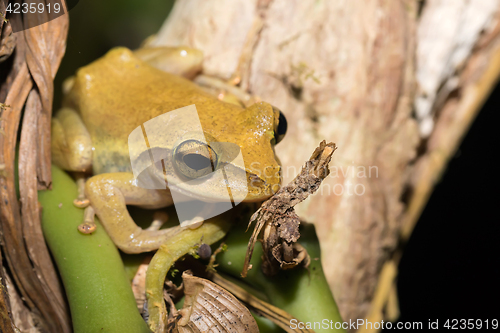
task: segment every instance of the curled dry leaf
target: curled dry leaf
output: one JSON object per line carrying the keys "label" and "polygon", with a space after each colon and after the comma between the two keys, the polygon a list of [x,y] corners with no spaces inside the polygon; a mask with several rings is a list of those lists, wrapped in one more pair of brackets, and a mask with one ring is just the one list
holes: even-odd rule
{"label": "curled dry leaf", "polygon": [[248,309],[244,306],[229,292],[210,281],[197,277],[192,276],[189,272],[184,272],[182,276],[184,285],[185,299],[183,308],[175,314],[175,310],[170,312],[167,328],[167,333],[230,332],[259,332],[258,326]]}
{"label": "curled dry leaf", "polygon": [[296,325],[296,328],[292,328],[290,324],[295,318],[287,312],[256,297],[234,283],[228,280],[216,273],[212,273],[209,275],[211,280],[232,293],[235,296],[239,299],[254,312],[270,320],[283,329],[286,333],[315,333],[312,329],[305,328],[305,325]]}
{"label": "curled dry leaf", "polygon": [[304,248],[298,247],[296,243],[300,236],[299,229],[300,220],[294,210],[294,206],[304,200],[318,189],[320,184],[329,174],[328,165],[336,148],[336,144],[322,141],[300,172],[291,183],[283,187],[272,197],[268,200],[252,215],[249,225],[255,221],[257,222],[248,244],[244,267],[241,276],[246,277],[250,261],[256,241],[263,230],[263,238],[262,243],[264,252],[262,269],[266,275],[275,275],[279,270],[292,268],[301,263],[307,265],[309,261],[308,256]]}

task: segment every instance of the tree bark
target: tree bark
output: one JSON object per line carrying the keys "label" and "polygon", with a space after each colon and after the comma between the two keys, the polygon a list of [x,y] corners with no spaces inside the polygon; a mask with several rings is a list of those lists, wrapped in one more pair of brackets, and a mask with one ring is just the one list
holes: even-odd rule
{"label": "tree bark", "polygon": [[280,0],[221,0],[217,1],[179,0],[156,37],[149,42],[153,45],[184,45],[197,48],[205,52],[204,73],[239,83],[240,87],[281,109],[286,115],[289,124],[287,137],[275,148],[283,166],[285,184],[293,179],[320,140],[334,141],[339,147],[332,160],[331,173],[316,194],[297,207],[300,217],[315,223],[323,251],[323,262],[328,279],[344,319],[381,318],[393,290],[400,244],[407,240],[436,182],[497,79],[500,71],[499,0],[386,0],[318,1]]}

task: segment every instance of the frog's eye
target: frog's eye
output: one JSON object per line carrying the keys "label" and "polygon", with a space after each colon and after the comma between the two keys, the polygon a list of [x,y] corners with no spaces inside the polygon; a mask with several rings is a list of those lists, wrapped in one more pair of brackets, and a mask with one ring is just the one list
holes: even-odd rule
{"label": "frog's eye", "polygon": [[274,128],[275,138],[276,144],[280,142],[284,137],[286,133],[287,129],[287,121],[284,115],[280,110],[273,106],[273,108],[275,112],[279,112],[279,116],[278,123],[275,129]]}
{"label": "frog's eye", "polygon": [[178,171],[180,172],[185,176],[192,179],[198,178],[206,175],[212,172],[217,168],[218,158],[214,150],[207,144],[197,140],[191,139],[179,144],[173,151],[173,158],[174,164]]}

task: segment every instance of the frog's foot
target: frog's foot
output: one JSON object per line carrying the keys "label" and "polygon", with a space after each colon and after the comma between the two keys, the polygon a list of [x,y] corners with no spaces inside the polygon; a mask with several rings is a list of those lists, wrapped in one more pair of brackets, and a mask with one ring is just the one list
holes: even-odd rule
{"label": "frog's foot", "polygon": [[178,233],[183,229],[179,226],[166,229],[156,230],[158,223],[151,229],[142,229],[136,225],[128,212],[126,205],[135,205],[152,209],[156,209],[167,206],[173,203],[169,190],[154,190],[146,189],[136,186],[133,174],[124,172],[122,173],[112,173],[102,174],[92,177],[86,182],[85,193],[90,200],[97,216],[110,237],[118,248],[127,253],[137,253],[153,251],[157,249],[170,238]]}
{"label": "frog's foot", "polygon": [[201,86],[221,100],[223,101],[241,106],[247,107],[261,100],[258,97],[250,95],[242,89],[236,86],[229,82],[224,81],[217,78],[204,75],[198,75],[194,80],[194,82]]}
{"label": "frog's foot", "polygon": [[96,230],[97,226],[94,219],[95,217],[95,212],[91,205],[85,208],[84,215],[84,222],[78,226],[78,231],[84,234],[90,234],[94,232]]}
{"label": "frog's foot", "polygon": [[84,193],[85,183],[85,178],[83,175],[79,174],[78,176],[77,174],[77,182],[76,180],[78,190],[78,194],[77,198],[73,201],[74,206],[78,207],[79,208],[85,208],[89,205],[90,201],[86,198]]}
{"label": "frog's foot", "polygon": [[168,215],[166,212],[162,211],[158,211],[154,213],[153,217],[153,221],[149,227],[145,230],[154,231],[158,231],[161,227],[162,225],[168,221]]}

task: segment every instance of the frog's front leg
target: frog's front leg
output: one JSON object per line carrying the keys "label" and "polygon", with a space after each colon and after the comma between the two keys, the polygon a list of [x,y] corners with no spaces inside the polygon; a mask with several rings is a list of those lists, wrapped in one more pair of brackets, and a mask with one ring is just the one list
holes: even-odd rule
{"label": "frog's front leg", "polygon": [[52,119],[51,150],[53,163],[68,171],[85,172],[90,171],[92,163],[92,141],[90,135],[85,126],[79,114],[74,110],[70,108],[61,108]]}
{"label": "frog's front leg", "polygon": [[87,180],[85,188],[85,193],[101,222],[114,243],[123,251],[127,253],[138,253],[151,251],[156,249],[168,239],[179,232],[181,228],[177,227],[159,230],[149,230],[138,227],[133,220],[128,212],[126,205],[135,205],[151,209],[165,207],[173,203],[169,190],[153,190],[141,188],[134,185],[134,177],[132,173],[122,172],[124,173],[110,173],[97,175]]}

